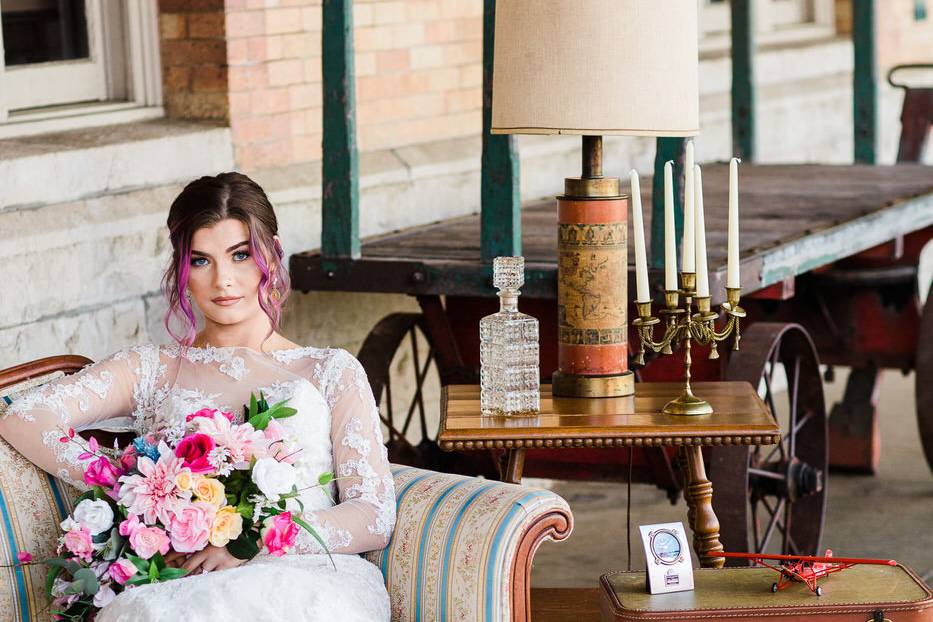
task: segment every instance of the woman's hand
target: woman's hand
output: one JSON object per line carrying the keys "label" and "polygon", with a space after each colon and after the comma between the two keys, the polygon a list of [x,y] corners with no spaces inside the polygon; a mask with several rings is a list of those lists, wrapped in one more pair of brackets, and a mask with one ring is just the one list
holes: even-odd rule
{"label": "woman's hand", "polygon": [[[207,572],[232,568],[242,565],[247,560],[242,560],[235,557],[224,547],[218,547],[209,544],[205,549],[188,555],[186,560],[180,567],[187,570],[189,575],[200,574]],[[166,562],[171,566],[175,562],[180,561],[178,556],[183,555],[178,553],[171,553],[166,558]]]}

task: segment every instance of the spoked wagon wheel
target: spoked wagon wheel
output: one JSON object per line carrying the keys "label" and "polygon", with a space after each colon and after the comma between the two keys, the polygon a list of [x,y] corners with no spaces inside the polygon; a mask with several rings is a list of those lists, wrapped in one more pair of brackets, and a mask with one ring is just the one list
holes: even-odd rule
{"label": "spoked wagon wheel", "polygon": [[[711,455],[710,474],[714,484],[714,508],[721,523],[721,540],[726,550],[804,555],[818,555],[826,502],[826,477],[828,464],[827,421],[819,363],[813,343],[803,328],[797,324],[755,323],[743,334],[740,350],[732,353],[726,369],[726,380],[745,380],[755,386],[782,429],[782,442],[777,445],[750,448],[742,447],[716,447]],[[778,392],[777,382],[786,377],[786,391]]]}
{"label": "spoked wagon wheel", "polygon": [[[429,428],[427,406],[438,401],[424,395],[427,384],[438,385],[437,374],[434,364],[434,350],[424,326],[423,315],[416,313],[396,313],[385,316],[377,323],[366,337],[357,357],[366,371],[383,424],[388,428],[386,443],[390,461],[428,468],[439,468],[440,451]],[[413,423],[419,440],[411,442]]]}
{"label": "spoked wagon wheel", "polygon": [[915,371],[915,385],[916,407],[921,441],[928,465],[933,469],[933,285],[932,283],[921,315],[916,354]]}

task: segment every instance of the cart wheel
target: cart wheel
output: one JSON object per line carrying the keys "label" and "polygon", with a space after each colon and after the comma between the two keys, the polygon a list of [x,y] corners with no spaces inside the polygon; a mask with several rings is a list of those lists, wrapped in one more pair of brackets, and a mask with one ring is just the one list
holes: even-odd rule
{"label": "cart wheel", "polygon": [[[415,313],[394,313],[384,317],[373,327],[363,343],[357,357],[366,371],[376,402],[379,406],[380,418],[387,429],[386,445],[391,462],[436,469],[439,451],[435,441],[436,431],[432,435],[428,429],[428,417],[425,404],[438,402],[424,397],[424,390],[427,384],[437,385],[437,373],[434,364],[434,351],[429,336],[425,330],[422,315]],[[420,441],[415,444],[410,439],[409,431],[416,414]]]}
{"label": "cart wheel", "polygon": [[933,470],[933,350],[930,346],[933,342],[933,283],[921,314],[916,354],[915,373],[915,385],[916,407],[921,441],[928,465]]}
{"label": "cart wheel", "polygon": [[776,583],[775,581],[773,584],[772,582],[771,590],[774,594],[775,593],[779,590],[777,581]]}
{"label": "cart wheel", "polygon": [[[415,313],[394,313],[384,317],[370,330],[357,356],[366,371],[376,402],[379,406],[380,418],[386,429],[386,446],[391,462],[445,472],[498,478],[497,465],[490,452],[445,452],[440,449],[436,440],[437,413],[428,410],[429,406],[441,402],[438,393],[440,380],[434,354],[434,347],[423,315]],[[411,430],[414,421],[418,426]]]}
{"label": "cart wheel", "polygon": [[815,590],[815,594],[819,597],[823,595],[823,590],[821,586],[817,586]]}
{"label": "cart wheel", "polygon": [[[743,335],[740,350],[732,353],[725,374],[726,380],[745,380],[755,386],[782,429],[782,440],[778,445],[758,447],[716,447],[711,454],[710,473],[714,486],[714,509],[721,522],[721,540],[726,551],[773,552],[795,555],[814,555],[818,553],[825,511],[828,450],[827,441],[827,421],[819,363],[812,340],[800,325],[761,322],[752,325]],[[782,393],[771,390],[782,373],[786,377],[787,389]]]}

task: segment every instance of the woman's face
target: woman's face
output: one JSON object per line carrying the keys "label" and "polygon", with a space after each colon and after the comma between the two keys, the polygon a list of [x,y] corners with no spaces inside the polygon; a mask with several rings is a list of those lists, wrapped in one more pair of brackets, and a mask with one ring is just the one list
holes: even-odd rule
{"label": "woman's face", "polygon": [[258,300],[259,285],[262,273],[251,255],[249,230],[246,224],[237,219],[225,219],[212,226],[198,229],[192,237],[191,263],[188,280],[188,289],[193,300],[207,320],[222,325],[235,324],[263,313]]}

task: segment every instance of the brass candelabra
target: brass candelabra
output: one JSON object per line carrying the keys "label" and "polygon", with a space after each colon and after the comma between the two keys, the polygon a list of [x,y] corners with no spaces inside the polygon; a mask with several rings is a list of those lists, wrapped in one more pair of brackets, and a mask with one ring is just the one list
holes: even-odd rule
{"label": "brass candelabra", "polygon": [[[632,322],[639,332],[640,348],[635,360],[636,364],[643,365],[646,348],[662,354],[671,354],[683,343],[685,350],[685,386],[680,396],[665,405],[661,412],[673,415],[700,415],[711,414],[713,410],[709,403],[693,394],[691,386],[691,345],[693,341],[711,347],[709,359],[719,358],[717,344],[727,339],[734,333],[733,349],[738,351],[740,338],[740,319],[747,314],[739,305],[741,288],[726,288],[727,301],[721,305],[722,312],[729,317],[722,331],[716,331],[715,323],[720,314],[711,310],[710,296],[696,297],[696,273],[681,272],[681,289],[665,291],[665,308],[659,311],[665,322],[664,334],[659,341],[654,340],[655,325],[661,323],[661,318],[652,315],[650,302],[635,302],[639,317]],[[684,307],[679,304],[682,298]]]}

